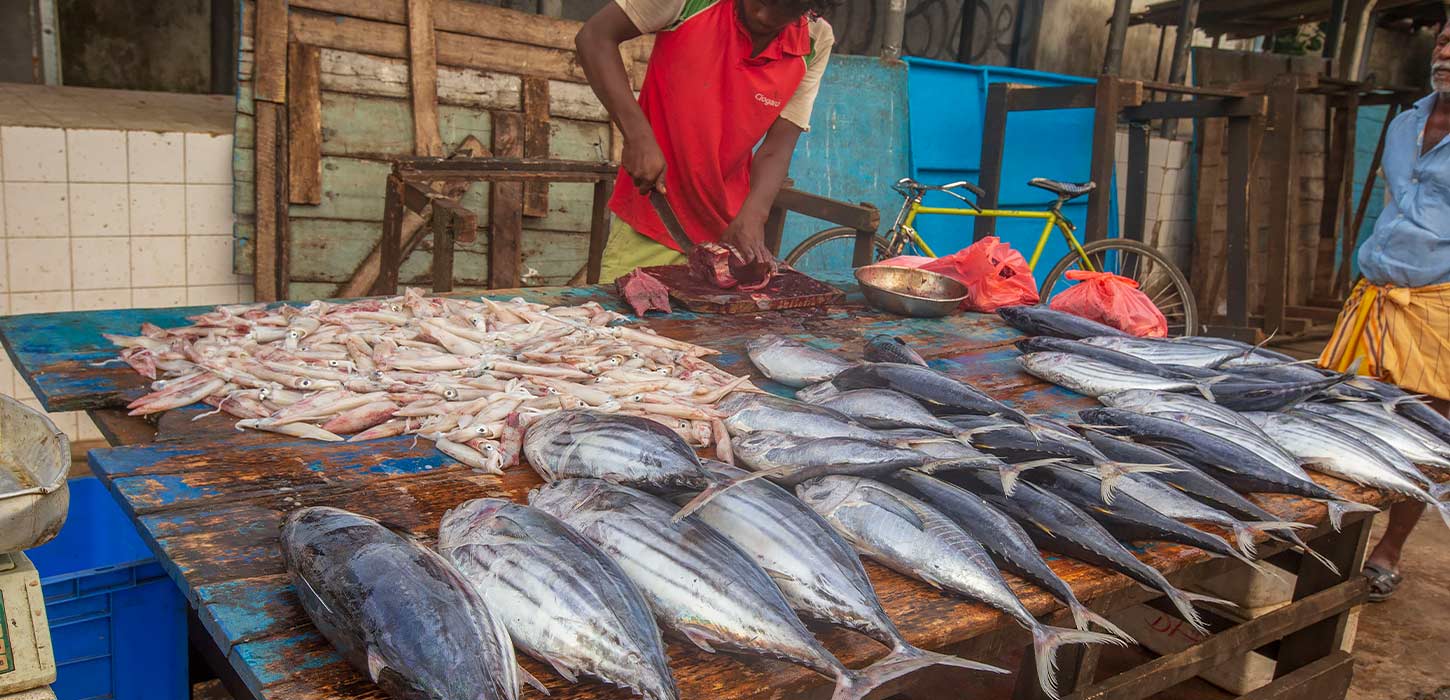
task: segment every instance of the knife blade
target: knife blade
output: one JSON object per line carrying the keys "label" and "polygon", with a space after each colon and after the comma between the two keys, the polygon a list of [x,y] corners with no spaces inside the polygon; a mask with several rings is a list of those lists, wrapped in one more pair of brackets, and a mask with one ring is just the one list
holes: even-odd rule
{"label": "knife blade", "polygon": [[688,237],[665,196],[658,190],[650,190],[649,198],[666,229],[678,245],[683,253],[688,254],[694,245]]}

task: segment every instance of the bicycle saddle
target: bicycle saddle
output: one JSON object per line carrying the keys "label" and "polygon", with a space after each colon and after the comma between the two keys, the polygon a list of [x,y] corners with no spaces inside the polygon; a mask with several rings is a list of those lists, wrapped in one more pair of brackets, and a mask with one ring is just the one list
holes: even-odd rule
{"label": "bicycle saddle", "polygon": [[1052,192],[1068,200],[1074,199],[1093,191],[1096,186],[1094,182],[1090,181],[1082,183],[1068,183],[1045,178],[1034,178],[1028,181],[1029,185]]}

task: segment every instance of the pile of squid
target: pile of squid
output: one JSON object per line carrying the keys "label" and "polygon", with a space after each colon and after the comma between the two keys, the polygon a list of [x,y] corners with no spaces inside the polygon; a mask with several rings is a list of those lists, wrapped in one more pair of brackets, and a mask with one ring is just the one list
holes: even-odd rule
{"label": "pile of squid", "polygon": [[105,336],[121,349],[120,359],[152,381],[151,392],[129,403],[131,415],[153,414],[202,401],[239,419],[236,426],[323,441],[358,441],[410,434],[434,441],[438,449],[462,464],[495,473],[518,462],[524,426],[545,413],[577,408],[647,417],[667,425],[694,447],[716,446],[728,436],[714,405],[734,389],[749,389],[748,377],[736,377],[701,359],[717,351],[657,335],[649,329],[617,324],[625,318],[594,303],[554,308],[518,299],[503,301],[428,297],[412,288],[400,297],[334,303],[315,301],[303,306],[231,305],[189,318],[193,325],[167,329],[144,323],[140,336]]}

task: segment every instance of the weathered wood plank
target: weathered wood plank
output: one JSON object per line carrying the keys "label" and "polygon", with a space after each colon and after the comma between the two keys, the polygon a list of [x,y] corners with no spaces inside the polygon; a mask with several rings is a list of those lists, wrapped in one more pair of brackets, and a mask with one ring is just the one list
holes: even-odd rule
{"label": "weathered wood plank", "polygon": [[415,154],[420,156],[439,157],[445,155],[438,124],[438,75],[433,18],[432,0],[407,0],[410,76]]}
{"label": "weathered wood plank", "polygon": [[609,122],[608,113],[587,84],[556,80],[550,80],[549,85],[549,112],[556,117],[601,122]]}
{"label": "weathered wood plank", "polygon": [[[542,78],[528,77],[523,79],[523,156],[528,157],[550,157],[550,81]],[[527,217],[542,217],[548,214],[549,183],[532,182],[524,184],[523,201],[523,215]]]}
{"label": "weathered wood plank", "polygon": [[[323,155],[370,159],[390,163],[396,158],[412,154],[414,149],[413,132],[413,115],[408,101],[324,91],[322,95]],[[438,107],[437,116],[441,139],[446,148],[455,149],[470,135],[483,139],[489,138],[492,126],[489,112],[468,107],[446,105]]]}
{"label": "weathered wood plank", "polygon": [[321,153],[321,132],[320,55],[317,47],[292,42],[289,46],[288,117],[288,145],[289,201],[293,204],[319,204],[322,196]]}
{"label": "weathered wood plank", "polygon": [[287,98],[288,36],[288,0],[257,0],[257,23],[255,39],[254,88],[256,99],[277,103],[285,103]]}
{"label": "weathered wood plank", "polygon": [[[408,63],[403,60],[337,49],[325,49],[321,52],[323,89],[328,91],[404,99],[409,98]],[[521,110],[521,78],[517,75],[467,68],[439,66],[437,88],[438,103],[489,109]],[[588,114],[585,107],[572,106],[569,116]],[[556,80],[559,84],[573,86],[577,84]],[[597,121],[608,119],[606,115]]]}
{"label": "weathered wood plank", "polygon": [[[520,182],[495,182],[490,184],[491,196],[489,243],[489,287],[494,288],[514,288],[520,285],[521,265],[520,239],[523,226],[523,191]],[[522,157],[524,148],[522,119],[517,113],[494,113],[493,154],[499,157]]]}
{"label": "weathered wood plank", "polygon": [[257,105],[256,162],[255,176],[257,185],[255,191],[256,230],[254,236],[254,248],[256,259],[254,266],[254,294],[257,301],[272,301],[279,298],[278,259],[279,234],[277,226],[279,202],[276,197],[276,183],[280,177],[277,160],[280,107],[273,103],[259,101]]}

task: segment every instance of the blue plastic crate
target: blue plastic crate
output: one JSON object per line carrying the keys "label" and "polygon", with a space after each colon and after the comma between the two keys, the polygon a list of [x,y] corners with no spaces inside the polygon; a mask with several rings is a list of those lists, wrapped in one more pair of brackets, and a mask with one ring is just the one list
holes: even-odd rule
{"label": "blue plastic crate", "polygon": [[52,687],[59,700],[185,700],[189,697],[185,599],[157,562],[117,504],[95,478],[70,479],[70,513],[63,529],[53,541],[26,553],[40,573],[58,676]]}

